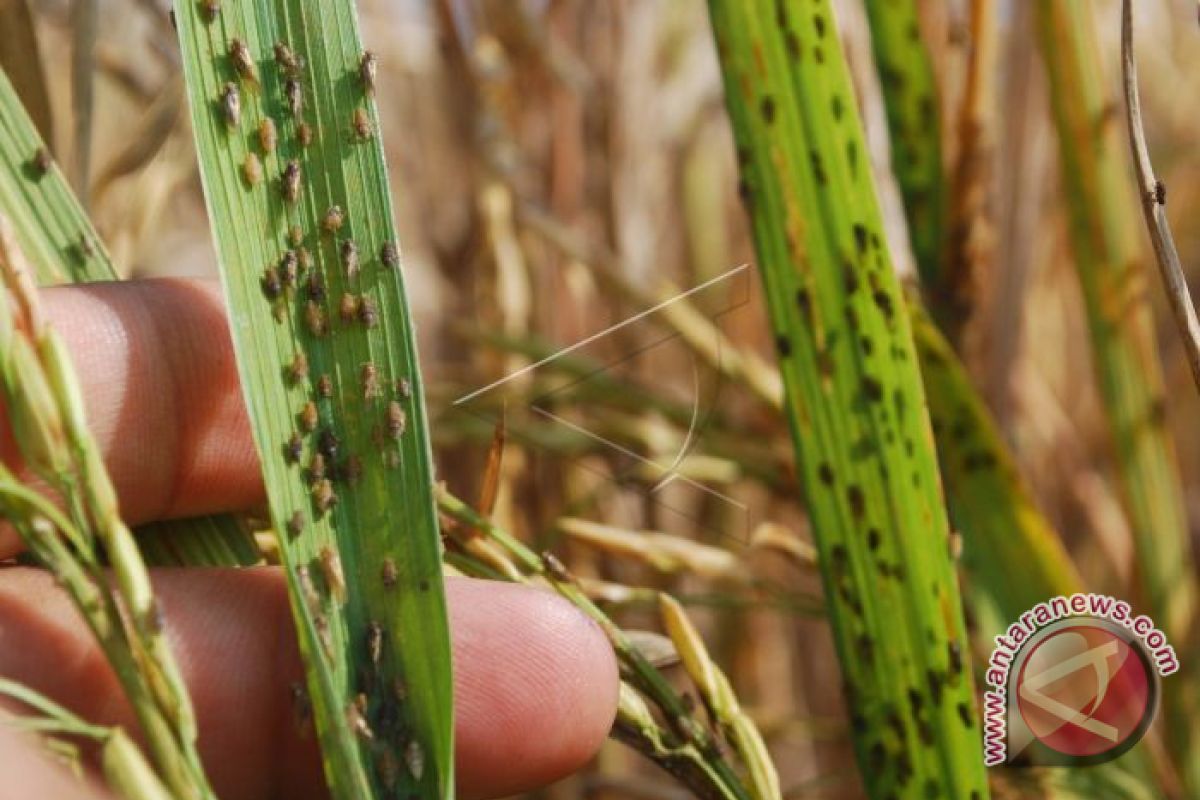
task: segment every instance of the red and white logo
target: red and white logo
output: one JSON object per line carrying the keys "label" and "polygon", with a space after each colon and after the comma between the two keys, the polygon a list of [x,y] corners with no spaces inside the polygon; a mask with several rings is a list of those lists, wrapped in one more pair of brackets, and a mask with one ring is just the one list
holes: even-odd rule
{"label": "red and white logo", "polygon": [[1017,709],[1022,720],[1039,743],[1055,752],[1071,758],[1101,757],[1119,748],[1133,737],[1140,737],[1154,711],[1155,677],[1142,654],[1140,646],[1096,620],[1083,619],[1063,626],[1031,644],[1016,680]]}
{"label": "red and white logo", "polygon": [[1121,756],[1142,739],[1157,713],[1160,679],[1179,670],[1178,660],[1165,635],[1144,615],[1136,616],[1128,603],[1105,595],[1079,593],[1068,597],[1055,597],[1032,608],[995,639],[995,646],[987,665],[983,708],[984,760],[987,765],[1078,766],[1103,763]]}

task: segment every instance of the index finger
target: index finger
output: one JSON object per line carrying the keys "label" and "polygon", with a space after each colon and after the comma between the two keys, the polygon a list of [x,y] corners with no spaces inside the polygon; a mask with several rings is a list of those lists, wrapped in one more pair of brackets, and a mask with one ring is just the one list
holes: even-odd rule
{"label": "index finger", "polygon": [[[123,518],[132,524],[159,519],[206,514],[245,508],[261,501],[263,492],[260,470],[238,381],[233,351],[218,284],[211,281],[160,279],[47,289],[42,295],[48,319],[67,343],[82,386],[90,424],[118,492]],[[7,464],[18,460],[7,424],[0,450]]]}

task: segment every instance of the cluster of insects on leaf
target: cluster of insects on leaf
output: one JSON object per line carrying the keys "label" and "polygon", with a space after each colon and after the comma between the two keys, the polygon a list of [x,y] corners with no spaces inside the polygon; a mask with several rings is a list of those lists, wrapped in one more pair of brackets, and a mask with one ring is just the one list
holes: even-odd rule
{"label": "cluster of insects on leaf", "polygon": [[[207,94],[217,114],[217,127],[233,145],[244,135],[245,150],[235,157],[241,186],[247,193],[269,190],[269,205],[287,222],[278,253],[254,276],[275,324],[294,323],[296,351],[280,365],[279,378],[291,394],[304,393],[280,453],[287,468],[300,476],[308,502],[284,512],[278,526],[285,543],[305,548],[304,532],[336,511],[344,493],[361,483],[369,468],[367,461],[344,443],[356,441],[351,424],[369,425],[369,443],[386,469],[398,469],[414,389],[408,377],[386,375],[388,365],[369,360],[348,371],[330,356],[330,338],[341,331],[366,336],[384,323],[376,277],[399,274],[399,246],[389,238],[367,248],[350,236],[357,225],[369,231],[371,224],[351,218],[349,197],[318,210],[306,192],[306,173],[320,175],[320,163],[308,162],[313,144],[326,129],[305,119],[306,60],[283,40],[272,45],[273,57],[256,63],[251,41],[232,35],[215,56],[227,73]],[[372,763],[377,780],[391,796],[411,796],[401,786],[402,774],[419,784],[426,772],[425,751],[402,712],[408,698],[408,687],[391,662],[387,629],[378,619],[368,619],[359,643],[365,666],[357,672],[344,709],[346,727],[359,738]],[[336,617],[329,611],[346,603],[354,587],[347,581],[338,547],[330,542],[294,564],[295,585],[324,657],[336,659]],[[375,140],[377,132],[368,106],[376,90],[377,57],[366,50],[348,70],[361,91],[346,121],[344,142],[355,147]],[[312,728],[314,708],[303,683],[288,686],[296,725],[302,732]],[[402,566],[392,555],[381,556],[375,579],[384,592],[395,593],[401,589]],[[23,164],[30,181],[41,181],[55,166],[49,151],[39,146]],[[223,13],[221,0],[195,0],[201,17],[215,33]],[[97,256],[97,244],[84,232],[70,247],[80,260]],[[352,423],[338,417],[354,403],[366,409]],[[429,592],[429,577],[413,581],[414,590]]]}
{"label": "cluster of insects on leaf", "polygon": [[[367,291],[355,290],[366,264],[358,243],[346,233],[351,227],[343,206],[333,203],[320,213],[311,238],[300,224],[292,224],[287,233],[288,248],[262,272],[259,283],[276,319],[283,322],[294,302],[298,324],[313,340],[327,337],[340,327],[376,328],[382,322],[379,301]],[[278,72],[278,104],[289,126],[264,113],[252,132],[242,164],[243,181],[252,189],[267,181],[268,165],[277,162],[279,194],[290,217],[301,218],[304,213],[305,176],[304,151],[313,143],[313,128],[305,118],[305,59],[283,40],[273,44],[273,63]],[[305,472],[314,516],[318,519],[338,505],[340,486],[354,486],[364,473],[362,457],[350,453],[340,454],[323,402],[335,400],[334,376],[322,371],[313,382],[311,399],[307,399],[296,414],[296,429],[282,446],[286,463],[299,465],[304,458],[306,436],[318,436]],[[234,78],[220,86],[217,107],[231,133],[241,130],[249,99],[264,93],[264,83],[250,48],[242,38],[232,37],[225,52]],[[406,378],[395,383],[397,399],[387,400],[372,439],[383,451],[388,441],[398,441],[406,430],[407,413],[402,404],[411,395]],[[326,248],[336,255],[342,290],[331,311],[327,279],[305,243],[311,240],[318,257]],[[384,380],[376,363],[367,361],[360,370],[361,395],[364,402],[385,400]],[[378,67],[376,57],[367,50],[359,58],[356,71],[364,102],[375,93]],[[363,142],[374,138],[374,127],[366,107],[356,104],[349,121],[352,141]],[[284,368],[284,380],[292,387],[309,385],[309,359],[299,350]],[[378,251],[378,265],[385,270],[399,269],[399,251],[393,241],[384,241]],[[304,512],[296,511],[285,527],[291,536],[303,531]],[[202,9],[210,22],[220,14],[220,4],[208,3]],[[384,464],[398,467],[399,455],[392,450],[384,454]],[[289,128],[294,146],[285,148]]]}

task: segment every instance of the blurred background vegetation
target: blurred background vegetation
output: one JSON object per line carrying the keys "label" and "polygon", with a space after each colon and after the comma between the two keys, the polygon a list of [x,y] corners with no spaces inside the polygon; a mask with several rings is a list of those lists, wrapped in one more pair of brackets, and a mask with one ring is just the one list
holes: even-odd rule
{"label": "blurred background vegetation", "polygon": [[[787,797],[861,797],[829,632],[804,509],[797,501],[786,422],[767,401],[779,390],[758,276],[734,267],[754,261],[706,5],[696,0],[361,0],[362,29],[380,64],[379,104],[428,390],[440,474],[458,495],[492,508],[495,521],[540,548],[553,547],[627,628],[655,628],[655,608],[636,587],[668,587],[688,606],[769,742]],[[940,129],[943,162],[952,178],[969,168],[974,191],[952,195],[951,219],[969,218],[971,274],[954,299],[959,350],[1045,516],[1060,535],[1088,589],[1139,598],[1133,533],[1093,364],[1093,346],[1068,228],[1072,187],[1064,181],[1034,3],[995,2],[991,26],[972,26],[970,2],[917,2],[938,85]],[[216,276],[167,6],[157,0],[0,0],[0,58],[127,276]],[[1200,105],[1200,57],[1192,3],[1136,3],[1143,114],[1183,264],[1200,261],[1195,125]],[[1200,405],[1156,275],[1140,219],[1131,219],[1161,353],[1165,425],[1177,453],[1193,549],[1200,512]],[[862,2],[835,3],[865,122],[894,259],[903,274],[915,273],[899,192],[892,176],[887,123]],[[681,793],[634,753],[610,743],[588,770],[536,795],[543,798],[675,797]],[[1102,74],[1089,76],[1110,97],[1119,98],[1119,3],[1092,2]],[[685,316],[675,303],[545,363],[540,361],[688,289],[712,282],[689,298],[699,316]],[[486,481],[488,448],[500,418],[507,424],[499,481]],[[23,7],[30,9],[41,52],[17,33]],[[1193,653],[1180,652],[1184,673],[1170,680],[1195,685]],[[1135,194],[1121,130],[1122,189]],[[967,91],[972,67],[984,70],[982,98]],[[1097,124],[1124,127],[1119,106]],[[454,403],[515,372],[518,379]],[[1034,796],[1035,788],[1006,787],[1015,796]],[[995,631],[972,630],[980,645]]]}

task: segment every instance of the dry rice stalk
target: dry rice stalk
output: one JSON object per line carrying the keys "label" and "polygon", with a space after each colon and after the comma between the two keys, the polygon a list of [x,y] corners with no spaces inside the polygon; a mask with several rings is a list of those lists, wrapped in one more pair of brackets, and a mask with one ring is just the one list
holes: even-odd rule
{"label": "dry rice stalk", "polygon": [[[619,661],[625,681],[656,706],[667,722],[671,732],[660,731],[652,735],[646,727],[653,715],[638,713],[634,703],[626,697],[621,714],[634,714],[627,725],[619,722],[616,733],[672,774],[677,776],[702,798],[721,798],[725,800],[747,800],[760,796],[747,789],[716,746],[712,734],[690,711],[682,698],[641,651],[627,632],[619,627],[589,598],[563,564],[550,553],[536,554],[522,543],[449,493],[443,485],[437,485],[434,492],[440,512],[461,527],[472,529],[503,550],[519,583],[543,581],[596,622],[609,640]],[[459,559],[456,564],[472,574],[470,560]],[[664,750],[661,743],[668,740],[679,743]],[[747,768],[762,770],[761,766],[746,764]],[[753,752],[749,743],[745,752]]]}
{"label": "dry rice stalk", "polygon": [[1194,381],[1200,390],[1200,323],[1195,310],[1166,215],[1166,190],[1164,184],[1156,178],[1150,158],[1142,122],[1133,45],[1132,12],[1129,0],[1124,0],[1122,7],[1122,53],[1123,79],[1130,147],[1138,178],[1140,203],[1166,292],[1188,359]]}
{"label": "dry rice stalk", "polygon": [[567,517],[559,520],[556,527],[573,539],[615,555],[635,558],[664,573],[688,573],[707,578],[743,582],[749,577],[744,563],[730,551],[669,534],[652,531],[631,531],[592,521]]}

